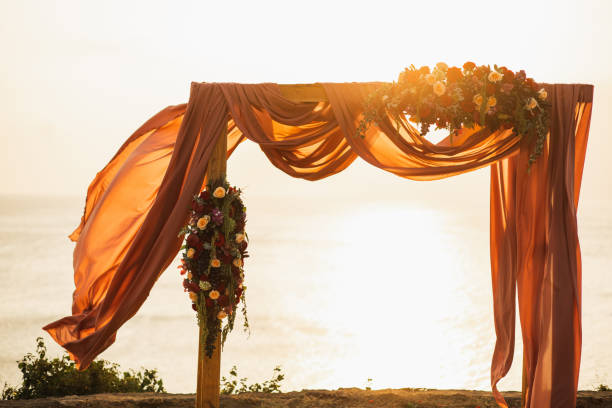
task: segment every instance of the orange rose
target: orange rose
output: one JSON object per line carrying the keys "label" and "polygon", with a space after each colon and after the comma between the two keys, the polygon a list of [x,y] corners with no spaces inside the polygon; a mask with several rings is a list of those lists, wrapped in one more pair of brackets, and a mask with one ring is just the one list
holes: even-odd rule
{"label": "orange rose", "polygon": [[456,67],[449,67],[447,73],[447,82],[449,83],[453,83],[459,80],[463,75],[460,69]]}
{"label": "orange rose", "polygon": [[425,75],[429,74],[430,72],[430,70],[428,66],[423,66],[419,69],[419,73]]}
{"label": "orange rose", "polygon": [[472,62],[469,61],[464,64],[463,65],[463,69],[466,71],[472,71],[476,66],[476,64]]}
{"label": "orange rose", "polygon": [[514,72],[510,70],[506,69],[504,72],[504,77],[503,75],[502,82],[505,83],[512,83],[514,79]]}

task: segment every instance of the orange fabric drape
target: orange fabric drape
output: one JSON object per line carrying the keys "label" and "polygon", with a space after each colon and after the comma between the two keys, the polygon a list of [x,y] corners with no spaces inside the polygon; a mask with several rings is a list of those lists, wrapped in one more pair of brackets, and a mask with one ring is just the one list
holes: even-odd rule
{"label": "orange fabric drape", "polygon": [[[258,144],[272,164],[293,177],[315,180],[343,171],[359,156],[371,164],[402,177],[418,180],[440,179],[493,164],[491,203],[491,246],[496,329],[498,338],[492,366],[492,385],[508,371],[514,341],[514,285],[522,278],[531,285],[539,275],[519,272],[541,261],[539,253],[549,247],[546,269],[566,286],[563,293],[551,292],[550,314],[543,316],[539,310],[541,302],[523,300],[529,297],[527,285],[519,286],[519,298],[538,328],[537,336],[542,336],[542,325],[558,315],[566,317],[568,305],[564,296],[572,294],[578,299],[574,323],[553,333],[574,333],[577,341],[563,343],[564,351],[574,347],[572,354],[579,362],[579,255],[575,224],[575,205],[559,204],[567,192],[577,199],[578,167],[582,168],[591,104],[583,104],[579,114],[573,114],[578,102],[590,102],[585,96],[592,87],[577,85],[551,85],[554,112],[548,151],[527,176],[524,160],[529,147],[521,137],[506,131],[467,130],[460,136],[433,145],[405,121],[397,129],[389,120],[371,128],[364,138],[356,137],[356,127],[361,117],[363,100],[379,84],[371,83],[322,84],[330,102],[296,103],[283,98],[277,84],[193,83],[189,103],[167,108],[156,115],[131,136],[105,168],[96,176],[89,189],[82,221],[70,238],[77,242],[74,253],[75,289],[72,314],[45,327],[52,337],[69,351],[80,368],[87,367],[96,356],[113,343],[117,329],[138,311],[158,277],[179,251],[181,241],[177,234],[186,221],[192,195],[201,189],[208,160],[222,128],[228,126],[228,155],[246,138]],[[545,350],[532,353],[533,395],[544,395],[536,369],[545,370],[539,362],[560,371],[550,381],[559,381],[569,369],[555,349],[547,354]],[[572,126],[577,126],[585,136],[584,140],[572,139]],[[546,217],[524,213],[545,207]],[[533,196],[550,190],[549,201]],[[575,256],[563,258],[562,245]],[[559,261],[570,262],[570,266],[560,266]],[[530,219],[531,229],[523,229]],[[568,108],[573,119],[568,122]],[[583,99],[572,98],[575,92]],[[528,243],[532,249],[521,249]]]}
{"label": "orange fabric drape", "polygon": [[576,215],[591,114],[593,87],[584,85],[548,85],[548,92],[553,104],[551,128],[545,151],[528,174],[523,171],[528,162],[529,148],[524,145],[519,154],[492,165],[491,190],[491,254],[495,325],[497,340],[492,363],[491,380],[496,399],[501,406],[507,406],[495,385],[510,369],[514,348],[515,308],[515,288],[518,289],[519,309],[527,375],[526,407],[575,407],[581,348],[581,266]]}

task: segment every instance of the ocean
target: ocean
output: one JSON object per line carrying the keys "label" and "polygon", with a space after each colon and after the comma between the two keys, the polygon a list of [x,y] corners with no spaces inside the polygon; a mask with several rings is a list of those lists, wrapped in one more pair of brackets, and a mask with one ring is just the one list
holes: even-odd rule
{"label": "ocean", "polygon": [[[472,206],[439,200],[381,200],[375,196],[364,196],[325,198],[325,207],[316,205],[322,198],[308,194],[281,199],[279,194],[266,196],[246,193],[251,258],[246,263],[247,304],[251,329],[250,335],[242,332],[240,318],[223,351],[221,372],[224,376],[236,364],[239,376],[254,382],[269,379],[275,366],[280,365],[286,376],[283,391],[348,387],[398,388],[411,387],[490,390],[490,362],[494,344],[494,334],[489,263],[488,196]],[[66,238],[80,219],[84,197],[20,197],[0,195],[0,384],[17,385],[21,380],[16,361],[35,348],[35,337],[43,336],[52,356],[58,356],[61,350],[40,327],[70,313],[72,289],[72,243]],[[195,393],[197,348],[197,322],[174,262],[158,281],[140,311],[119,330],[116,342],[99,357],[121,364],[122,369],[157,368],[168,392]],[[612,216],[596,203],[582,203],[579,220],[583,260],[583,353],[579,389],[592,389],[600,383],[612,384],[612,288],[609,273],[612,262]],[[500,385],[501,390],[520,390],[522,357],[519,328],[513,368]]]}

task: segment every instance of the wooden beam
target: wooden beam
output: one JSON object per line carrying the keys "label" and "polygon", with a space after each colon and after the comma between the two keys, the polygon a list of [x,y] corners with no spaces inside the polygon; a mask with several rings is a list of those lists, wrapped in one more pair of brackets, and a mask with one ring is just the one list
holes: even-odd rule
{"label": "wooden beam", "polygon": [[281,93],[285,98],[295,102],[327,102],[328,100],[327,96],[323,88],[320,84],[293,84],[289,85],[285,84],[279,84],[279,86]]}
{"label": "wooden beam", "polygon": [[[218,333],[213,354],[209,359],[205,354],[204,349],[205,345],[202,338],[202,328],[199,328],[199,337],[198,368],[197,379],[196,408],[220,408],[220,369],[221,347],[221,333]],[[226,179],[227,134],[227,124],[222,130],[207,166],[207,180],[212,181]]]}

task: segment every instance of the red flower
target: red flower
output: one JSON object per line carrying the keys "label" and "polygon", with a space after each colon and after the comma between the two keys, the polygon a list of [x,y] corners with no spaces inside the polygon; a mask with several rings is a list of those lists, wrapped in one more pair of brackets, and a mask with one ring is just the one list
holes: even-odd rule
{"label": "red flower", "polygon": [[190,247],[197,249],[201,249],[202,245],[201,241],[197,234],[192,233],[188,236],[187,241],[187,245]]}
{"label": "red flower", "polygon": [[215,246],[220,247],[224,245],[225,243],[225,238],[223,234],[219,234],[216,241],[215,242]]}
{"label": "red flower", "polygon": [[195,303],[192,303],[192,309],[195,311],[197,311],[197,307]]}
{"label": "red flower", "polygon": [[453,83],[459,80],[463,75],[460,69],[456,67],[449,67],[447,73],[447,82],[449,83]]}
{"label": "red flower", "polygon": [[509,84],[513,82],[515,76],[513,72],[513,71],[506,69],[503,73],[503,75],[502,82],[505,83]]}
{"label": "red flower", "polygon": [[218,304],[223,307],[228,306],[229,304],[229,299],[227,295],[221,295],[217,300]]}
{"label": "red flower", "polygon": [[199,195],[201,199],[206,200],[210,198],[210,194],[209,191],[205,190],[203,190]]}
{"label": "red flower", "polygon": [[221,293],[223,293],[225,291],[226,287],[225,283],[221,282],[222,283],[219,283],[215,289]]}
{"label": "red flower", "polygon": [[194,282],[188,282],[185,286],[189,291],[197,293],[201,290],[199,286]]}
{"label": "red flower", "polygon": [[486,91],[488,95],[493,95],[495,92],[496,87],[495,86],[493,83],[488,83],[486,87]]}
{"label": "red flower", "polygon": [[240,248],[239,246],[241,252],[244,252],[246,249],[248,245],[247,241],[245,240],[240,244]]}
{"label": "red flower", "polygon": [[427,66],[422,66],[419,70],[418,72],[421,74],[426,75],[430,73],[430,68]]}
{"label": "red flower", "polygon": [[212,308],[214,305],[214,301],[208,297],[205,298],[205,303],[207,308]]}
{"label": "red flower", "polygon": [[526,84],[532,88],[532,89],[536,91],[540,89],[540,85],[533,80],[532,78],[528,78],[526,81]]}
{"label": "red flower", "polygon": [[204,210],[204,205],[199,203],[195,200],[193,200],[192,205],[192,210],[197,213],[202,213]]}
{"label": "red flower", "polygon": [[439,99],[441,105],[445,107],[452,105],[453,101],[452,97],[446,94],[443,94]]}
{"label": "red flower", "polygon": [[469,61],[463,64],[463,69],[466,71],[470,71],[474,69],[476,67],[475,63]]}
{"label": "red flower", "polygon": [[475,109],[475,105],[472,101],[472,98],[466,98],[460,103],[461,107],[466,113],[470,113],[474,111]]}
{"label": "red flower", "polygon": [[228,254],[223,254],[219,257],[221,261],[225,264],[232,264],[233,260],[233,258],[231,254],[227,253]]}

